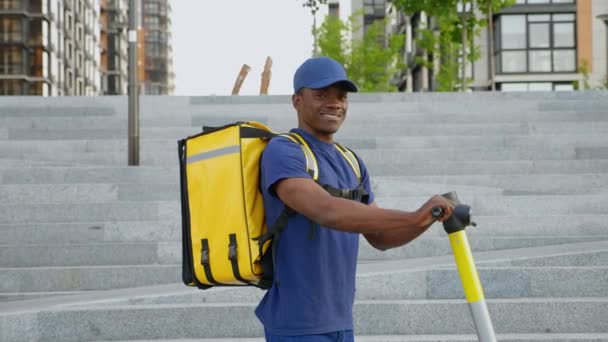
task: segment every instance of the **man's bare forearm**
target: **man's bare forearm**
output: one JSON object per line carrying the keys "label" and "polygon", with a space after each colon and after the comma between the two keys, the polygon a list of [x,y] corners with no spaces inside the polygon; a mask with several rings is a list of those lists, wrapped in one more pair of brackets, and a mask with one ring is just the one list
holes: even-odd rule
{"label": "man's bare forearm", "polygon": [[332,198],[327,209],[323,215],[319,215],[319,223],[324,226],[339,230],[364,234],[383,233],[388,233],[397,230],[402,230],[406,228],[422,232],[422,218],[414,212],[407,212],[398,210],[384,209],[352,201],[339,198]]}

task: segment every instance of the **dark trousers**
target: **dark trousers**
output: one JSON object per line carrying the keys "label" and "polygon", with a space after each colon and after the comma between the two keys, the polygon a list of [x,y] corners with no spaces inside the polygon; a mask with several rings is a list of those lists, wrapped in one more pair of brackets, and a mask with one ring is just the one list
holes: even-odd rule
{"label": "dark trousers", "polygon": [[354,334],[352,330],[338,331],[324,334],[312,335],[288,336],[273,335],[265,330],[265,337],[267,342],[354,342]]}

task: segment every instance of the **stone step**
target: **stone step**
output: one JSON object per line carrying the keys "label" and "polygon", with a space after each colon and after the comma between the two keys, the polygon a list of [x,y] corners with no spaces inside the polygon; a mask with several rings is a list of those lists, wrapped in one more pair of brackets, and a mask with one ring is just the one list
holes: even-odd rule
{"label": "stone step", "polygon": [[[35,244],[16,244],[0,245],[0,267],[28,267],[102,265],[131,265],[176,264],[182,262],[182,248],[181,241],[153,242],[125,242],[50,244],[44,241],[39,241]],[[438,237],[430,235],[421,237],[403,247],[391,249],[383,252],[371,247],[362,237],[360,241],[359,260],[393,260],[444,255],[451,255],[451,248],[447,237]],[[552,245],[608,240],[608,234],[585,236],[541,236],[505,237],[477,236],[469,238],[472,251],[486,251]]]}
{"label": "stone step", "polygon": [[[587,214],[603,214],[608,212],[608,194],[591,194],[589,195],[562,195],[496,196],[476,195],[472,197],[463,197],[459,196],[460,201],[471,206],[473,210],[473,215],[492,216],[512,215],[515,216],[536,216],[542,213],[546,215]],[[417,210],[428,198],[411,196],[409,197],[379,197],[376,201],[380,207],[386,208],[406,210]]]}
{"label": "stone step", "polygon": [[[39,243],[58,244],[112,242],[148,242],[171,241],[181,241],[181,221],[172,220],[168,221],[156,220],[158,221],[100,221],[63,223],[5,224],[0,224],[0,245],[19,244],[35,244]],[[596,234],[596,231],[591,231],[591,234]]]}
{"label": "stone step", "polygon": [[181,211],[179,201],[163,202],[152,202],[114,201],[110,203],[87,203],[81,204],[77,203],[57,204],[26,204],[0,205],[0,217],[3,217],[3,224],[22,223],[92,222],[107,221],[131,221],[154,220],[174,220],[181,223]]}
{"label": "stone step", "polygon": [[49,163],[42,161],[36,161],[19,159],[11,158],[0,158],[0,168],[25,168],[25,167],[29,168],[34,167],[44,167],[48,165]]}
{"label": "stone step", "polygon": [[[604,192],[608,183],[606,179],[608,172],[585,173],[581,167],[580,172],[560,173],[551,174],[547,171],[541,174],[540,170],[526,174],[508,172],[503,174],[466,174],[428,175],[376,176],[372,174],[371,181],[376,193],[388,195],[409,195],[407,189],[416,194],[428,187],[435,187],[444,185],[473,187],[497,189],[502,190],[505,195],[513,195],[523,191],[549,193],[583,193]],[[14,185],[31,184],[60,184],[64,186],[70,184],[116,184],[120,186],[136,186],[146,187],[161,183],[179,184],[179,168],[175,167],[162,167],[140,166],[136,167],[118,166],[111,167],[99,166],[81,166],[67,167],[63,166],[47,167],[18,167],[0,167],[0,184]],[[582,161],[583,167],[599,169],[608,163],[596,160]],[[548,167],[558,165],[552,161],[539,161],[538,164],[544,164]],[[502,163],[488,162],[485,166],[497,164],[497,169]],[[520,167],[524,167],[525,162],[518,162]],[[436,191],[429,189],[424,193],[431,193]],[[528,166],[538,166],[533,163]],[[563,161],[567,164],[572,161]],[[454,165],[463,165],[459,163]]]}
{"label": "stone step", "polygon": [[572,134],[548,134],[546,135],[537,134],[533,135],[483,136],[413,136],[391,137],[346,137],[337,141],[353,149],[357,152],[360,149],[401,149],[424,148],[482,147],[503,148],[527,148],[531,146],[545,144],[547,140],[551,140],[553,146],[581,147],[606,146],[608,139],[601,134],[586,134],[580,135]]}
{"label": "stone step", "polygon": [[[523,174],[547,174],[608,173],[608,160],[600,159],[584,160],[522,160],[500,161],[434,161],[397,163],[386,161],[378,163],[365,163],[373,176],[387,176],[392,177],[438,175],[458,175]],[[93,168],[98,169],[103,167],[120,168],[127,165],[126,157],[113,166],[107,165],[99,165],[100,161],[90,160],[88,162],[74,161],[69,162],[56,160],[44,162],[48,167],[79,168]],[[150,169],[168,169],[179,163],[175,161],[167,165],[158,165],[150,164],[154,161],[142,160],[140,167]],[[173,177],[178,177],[178,172],[176,171]]]}
{"label": "stone step", "polygon": [[[460,108],[448,110],[437,110],[436,108],[428,107],[415,112],[410,109],[396,108],[380,104],[373,110],[365,106],[355,106],[350,108],[345,121],[345,125],[361,125],[374,124],[380,122],[401,125],[408,124],[437,124],[447,122],[455,124],[498,123],[545,122],[576,122],[595,121],[600,122],[608,120],[604,112],[598,111],[540,111],[536,109],[523,110],[519,112],[488,112],[487,108],[470,110],[466,108]],[[238,108],[230,108],[231,112],[215,112],[214,109],[196,110],[191,112],[190,123],[192,127],[213,126],[220,126],[239,121],[255,121],[263,123],[271,127],[282,127],[295,124],[296,114],[288,107],[275,109],[253,108],[249,111]],[[154,116],[148,118],[148,123],[152,124],[161,118]]]}
{"label": "stone step", "polygon": [[[581,92],[559,93],[559,97],[551,93],[532,93],[528,95],[496,92],[468,94],[456,93],[422,93],[418,94],[394,93],[377,93],[351,94],[348,101],[353,104],[350,109],[361,107],[375,114],[379,106],[403,112],[414,112],[427,111],[431,108],[454,112],[465,109],[469,112],[476,110],[487,110],[490,106],[494,111],[500,111],[508,114],[517,113],[523,110],[558,111],[599,111],[606,108],[606,96]],[[255,111],[259,108],[260,112],[288,109],[282,113],[293,111],[290,96],[237,96],[182,97],[164,96],[140,96],[141,112],[146,113],[163,114],[169,117],[186,109],[224,113],[236,108],[242,112]],[[117,96],[110,99],[100,99],[92,100],[73,98],[65,98],[40,102],[35,99],[28,99],[27,105],[17,98],[3,97],[4,110],[1,117],[30,115],[35,116],[103,115],[108,115],[117,113],[126,114],[128,106],[126,96]]]}
{"label": "stone step", "polygon": [[22,184],[0,185],[0,203],[11,204],[23,203],[34,204],[89,203],[110,203],[114,201],[171,201],[180,199],[180,188],[179,183],[128,184],[130,183],[114,184],[95,184],[74,183],[70,184]]}
{"label": "stone step", "polygon": [[36,267],[18,268],[0,268],[0,292],[9,293],[13,296],[18,293],[62,292],[71,291],[91,291],[138,287],[181,282],[181,264],[175,265],[132,265],[110,266]]}
{"label": "stone step", "polygon": [[[340,133],[336,135],[337,140],[365,137],[386,136],[394,137],[411,136],[430,137],[443,136],[472,136],[547,135],[563,134],[572,135],[600,135],[608,132],[608,122],[553,122],[465,124],[452,124],[448,123],[432,124],[421,124],[393,125],[385,123],[378,123],[366,125],[359,125],[354,122],[351,126],[347,123],[341,128]],[[101,127],[97,128],[68,129],[64,128],[50,129],[43,128],[37,129],[7,128],[6,139],[13,140],[81,140],[124,139],[128,137],[126,126],[114,129]],[[201,132],[201,127],[186,127],[166,126],[164,127],[142,127],[140,131],[140,139],[181,139]],[[287,131],[296,125],[295,118],[293,122],[271,127],[278,132]]]}
{"label": "stone step", "polygon": [[[105,242],[142,242],[181,241],[181,221],[173,220],[138,221],[92,221],[85,222],[25,223],[0,224],[0,245],[38,244],[42,242],[48,244],[94,243]],[[504,237],[511,238],[515,237],[546,238],[556,237],[560,238],[586,236],[603,236],[608,232],[608,215],[596,215],[592,214],[580,215],[547,215],[522,217],[508,216],[483,216],[475,215],[474,220],[478,224],[478,228],[470,228],[466,231],[470,237]],[[434,236],[445,236],[445,231],[441,225],[433,225],[423,236],[424,238]]]}
{"label": "stone step", "polygon": [[[110,303],[121,301],[126,302],[153,301],[159,302],[166,297],[168,303],[178,300],[170,298],[189,294],[203,296],[210,295],[220,301],[237,296],[232,292],[244,293],[245,289],[215,288],[210,292],[198,290],[181,284],[181,261],[173,265],[136,265],[9,268],[2,268],[0,274],[0,293],[16,293],[82,291],[106,290],[128,288],[119,293],[109,292],[96,295],[95,299]],[[473,254],[479,268],[506,267],[516,268],[531,267],[556,267],[568,266],[575,267],[585,267],[596,266],[600,268],[608,267],[608,242],[594,241],[590,242],[514,249],[510,250],[478,251]],[[417,271],[426,271],[440,268],[453,269],[454,265],[453,255],[394,260],[358,261],[358,279],[365,277],[373,277],[379,273],[391,275]],[[408,287],[397,286],[385,289],[379,292],[401,289],[426,296],[426,288],[419,283]],[[175,284],[159,292],[157,284]],[[384,287],[384,282],[373,281],[374,286]],[[374,294],[377,290],[365,292],[361,289],[361,294],[368,293]],[[3,306],[0,302],[0,313]],[[24,305],[29,308],[29,304]]]}
{"label": "stone step", "polygon": [[[172,220],[181,223],[181,205],[179,201],[114,201],[107,203],[71,203],[49,204],[16,204],[0,205],[0,217],[4,217],[2,224],[29,223],[87,222],[110,221]],[[460,197],[461,202],[470,205],[474,210],[474,215],[487,216],[538,216],[541,212],[545,215],[594,214],[600,215],[606,213],[608,209],[608,194],[590,194],[585,195],[495,196],[482,195],[469,197]],[[412,196],[408,197],[380,197],[375,200],[380,207],[410,211],[418,209],[428,198],[428,196]]]}
{"label": "stone step", "polygon": [[[542,333],[538,334],[496,334],[497,340],[503,342],[533,342],[537,341],[558,342],[604,342],[608,340],[608,333],[588,334],[580,333],[576,334],[563,334]],[[388,335],[362,336],[356,334],[356,341],[365,342],[478,342],[478,335],[470,334],[446,335],[439,335],[435,334],[429,335]],[[265,338],[206,338],[204,339],[169,339],[153,340],[156,342],[226,342],[230,341],[239,342],[264,342]],[[128,340],[131,342],[142,342],[151,340]],[[126,339],[118,342],[128,342]]]}
{"label": "stone step", "polygon": [[[549,268],[539,267],[489,267],[481,266],[477,268],[485,297],[494,299],[503,298],[550,298],[573,297],[607,297],[608,289],[604,286],[608,278],[608,266],[598,267],[553,267]],[[452,299],[464,299],[464,293],[458,272],[452,266],[448,269],[435,269],[419,271],[381,272],[358,274],[356,286],[356,300],[361,300]],[[204,291],[184,291],[158,296],[142,296],[135,298],[109,300],[97,304],[101,306],[132,305],[190,304],[216,303],[220,304],[237,303],[258,303],[266,293],[255,288],[247,288],[221,288]]]}
{"label": "stone step", "polygon": [[[504,162],[538,160],[581,160],[608,159],[608,147],[558,148],[511,149],[490,150],[482,149],[434,149],[382,150],[360,150],[356,153],[369,165],[385,164],[389,161],[393,163],[423,163],[442,160],[444,162],[455,161],[466,162],[483,161],[499,161]],[[45,162],[64,163],[68,165],[125,165],[127,160],[127,151],[110,151],[108,152],[67,152],[39,153],[11,153],[10,158]],[[178,164],[178,157],[176,152],[164,151],[148,151],[143,148],[140,152],[141,165],[171,166]]]}
{"label": "stone step", "polygon": [[[375,193],[381,193],[385,195],[404,195],[410,192],[415,193],[426,188],[428,193],[431,189],[439,187],[443,188],[459,186],[470,187],[472,191],[478,191],[484,188],[499,190],[503,195],[546,194],[579,194],[602,193],[608,191],[608,174],[604,173],[569,174],[554,174],[504,175],[466,175],[432,176],[384,177],[371,177]],[[460,194],[462,191],[455,190]]]}
{"label": "stone step", "polygon": [[608,173],[608,160],[600,159],[593,160],[522,160],[500,161],[443,161],[407,162],[397,163],[386,161],[379,163],[365,163],[372,177],[380,176],[403,177],[407,176],[482,175],[509,175],[514,174],[518,175],[541,174],[566,174],[589,173]]}
{"label": "stone step", "polygon": [[[181,281],[181,265],[166,265],[162,266],[67,267],[45,268],[3,268],[4,280],[1,290],[3,301],[42,298],[51,296],[80,294],[84,291],[103,290],[146,285],[169,284]],[[490,267],[480,263],[478,270],[486,298],[514,298],[535,297],[539,298],[560,297],[608,297],[608,289],[604,286],[608,278],[608,266],[538,267]],[[452,266],[447,269],[435,269],[423,271],[405,271],[385,273],[365,273],[357,275],[357,300],[421,299],[464,299],[462,287],[458,273]],[[220,288],[207,291],[192,291],[180,283],[175,285],[178,291],[167,295],[142,296],[137,298],[110,300],[98,305],[140,305],[249,302],[257,303],[265,293],[255,288]],[[96,283],[94,279],[102,276],[104,280]],[[130,267],[134,270],[133,276],[127,273]]]}
{"label": "stone step", "polygon": [[608,251],[595,251],[597,252],[581,253],[568,253],[556,254],[548,256],[543,256],[523,258],[519,258],[511,260],[493,261],[487,261],[483,262],[483,265],[488,267],[495,266],[500,266],[507,267],[511,266],[516,267],[544,267],[567,266],[587,267],[592,266],[608,266]]}
{"label": "stone step", "polygon": [[[423,196],[434,193],[439,193],[448,189],[455,191],[464,198],[476,196],[510,196],[567,195],[604,194],[608,192],[608,174],[579,174],[575,175],[552,175],[540,176],[504,177],[501,183],[498,177],[470,176],[458,180],[456,176],[450,177],[460,184],[449,183],[447,177],[421,177],[419,181],[414,177],[372,177],[372,188],[376,197],[396,197]],[[0,203],[11,204],[23,203],[34,204],[87,203],[105,203],[113,201],[171,201],[180,199],[179,182],[166,183],[149,179],[147,183],[89,183],[39,184],[16,184],[0,185]],[[484,185],[467,185],[465,181]]]}
{"label": "stone step", "polygon": [[[408,150],[442,148],[443,149],[463,148],[484,149],[517,149],[542,148],[546,141],[552,140],[551,148],[555,149],[559,147],[568,149],[577,148],[608,146],[608,137],[602,134],[580,135],[559,134],[554,135],[520,135],[500,136],[427,136],[397,137],[347,137],[338,141],[356,151],[370,149],[392,149]],[[103,141],[89,139],[77,140],[6,140],[0,147],[0,156],[18,155],[29,153],[74,152],[91,152],[126,151],[128,147],[126,136],[119,139],[107,139]],[[176,139],[141,139],[141,150],[171,152],[175,151]]]}
{"label": "stone step", "polygon": [[[605,112],[592,110],[588,111],[542,111],[531,109],[514,112],[510,109],[508,114],[501,110],[490,112],[485,108],[474,109],[458,107],[447,110],[437,110],[437,108],[425,108],[416,112],[379,104],[372,115],[367,107],[351,107],[346,120],[347,125],[359,125],[376,124],[379,120],[386,124],[393,124],[401,126],[407,124],[440,124],[446,122],[457,124],[543,122],[597,122],[608,121]],[[284,127],[296,124],[296,114],[288,104],[276,106],[248,106],[224,108],[210,108],[191,110],[185,109],[181,112],[169,115],[155,111],[140,111],[140,127],[154,127],[173,126],[188,127],[219,126],[239,121],[257,121],[272,127]],[[60,113],[54,110],[46,115],[40,112],[35,116],[24,115],[14,116],[0,116],[0,125],[14,129],[87,129],[93,127],[108,129],[122,129],[128,126],[128,116],[121,113],[108,114],[101,112],[97,115],[71,112]],[[111,107],[106,109],[112,111]]]}
{"label": "stone step", "polygon": [[68,296],[82,294],[82,291],[55,291],[51,292],[10,292],[4,293],[0,292],[0,302],[19,301],[23,301],[54,297],[59,296]]}
{"label": "stone step", "polygon": [[[398,248],[394,248],[383,252],[375,249],[361,238],[359,253],[359,260],[365,261],[386,260],[417,259],[415,258],[448,255],[452,255],[452,250],[447,237],[422,236],[404,246]],[[472,236],[468,238],[470,246],[473,252],[477,252],[499,250],[506,250],[520,248],[560,245],[583,242],[600,241],[604,241],[608,240],[608,234],[603,235],[589,236],[536,236],[504,237],[482,236]]]}
{"label": "stone step", "polygon": [[[467,229],[468,234],[473,237],[484,236],[504,237],[513,236],[525,236],[532,235],[549,237],[550,236],[602,235],[608,231],[608,215],[579,215],[575,214],[561,215],[543,215],[541,212],[540,216],[533,215],[516,217],[514,216],[481,216],[473,213],[473,219],[478,225],[478,227]],[[428,233],[434,231],[441,235],[445,234],[441,226],[435,225],[433,230]]]}
{"label": "stone step", "polygon": [[[608,173],[608,161],[600,160],[586,160],[576,161],[572,160],[556,161],[539,160],[535,161],[470,162],[471,166],[466,168],[466,162],[445,162],[429,161],[429,174],[410,174],[410,170],[415,173],[425,169],[416,167],[412,164],[393,164],[397,166],[404,166],[401,175],[383,176],[372,173],[370,178],[375,186],[388,191],[382,184],[390,184],[390,188],[403,181],[409,183],[407,187],[415,183],[462,185],[500,188],[514,190],[518,190],[522,187],[533,190],[542,188],[552,192],[563,188],[570,193],[575,193],[580,189],[586,189],[585,193],[594,189],[601,190],[606,187],[605,179]],[[60,184],[83,183],[134,184],[179,183],[179,171],[177,162],[172,166],[165,167],[151,166],[130,167],[125,165],[107,166],[51,166],[23,167],[19,165],[0,167],[0,184]],[[383,164],[373,163],[375,169]],[[444,172],[441,176],[437,175],[438,170]],[[385,163],[387,170],[392,164]],[[492,175],[490,171],[497,171]]]}
{"label": "stone step", "polygon": [[[34,204],[91,203],[106,203],[114,201],[169,201],[180,200],[180,185],[176,183],[164,183],[157,182],[148,184],[131,184],[127,183],[111,184],[104,183],[98,184],[75,183],[63,184],[20,184],[0,185],[0,203],[11,204],[23,203]],[[499,196],[503,194],[504,190],[488,187],[453,185],[443,185],[403,182],[398,182],[379,185],[376,182],[373,188],[376,197],[389,196],[420,196],[443,191],[448,188],[466,197],[476,195],[492,195]],[[602,192],[597,188],[595,192]]]}
{"label": "stone step", "polygon": [[[557,109],[565,106],[561,104],[570,104],[574,109],[584,105],[591,107],[598,103],[605,103],[607,99],[605,92],[598,90],[592,91],[562,92],[475,92],[471,93],[451,92],[409,93],[358,93],[350,94],[349,101],[371,106],[380,102],[392,104],[405,108],[418,104],[424,105],[435,104],[441,104],[447,106],[458,104],[469,106],[480,104],[487,106],[487,102],[512,104],[514,109],[524,105],[553,104]],[[215,106],[230,104],[231,106],[268,104],[269,105],[290,103],[291,95],[252,96],[248,95],[234,96],[150,96],[142,95],[140,99],[143,107],[148,106],[155,108],[161,107],[169,109],[175,106]],[[3,96],[3,105],[12,109],[8,113],[22,109],[25,112],[31,111],[31,107],[46,108],[60,106],[65,108],[80,107],[121,106],[126,113],[127,107],[127,96],[100,97],[93,99],[86,97],[67,97],[57,98],[29,97],[26,109],[19,108],[24,105],[22,96]]]}
{"label": "stone step", "polygon": [[[608,159],[608,143],[601,146],[586,147],[562,146],[547,146],[539,145],[526,148],[487,147],[421,148],[395,149],[360,149],[355,152],[367,163],[379,163],[390,161],[395,163],[408,162],[420,162],[444,160],[449,161],[500,161],[523,160],[551,160]],[[29,153],[17,150],[4,151],[4,157],[45,162],[49,161],[72,162],[83,164],[114,165],[122,163],[127,155],[126,148],[116,150],[84,152],[54,151],[50,150],[46,151],[43,149]],[[143,145],[140,151],[142,164],[163,165],[174,165],[178,159],[175,145],[173,144],[162,148],[150,149]]]}
{"label": "stone step", "polygon": [[548,148],[537,146],[526,148],[487,148],[483,147],[479,148],[441,148],[419,149],[406,149],[402,150],[390,149],[361,149],[356,152],[365,163],[378,163],[389,160],[397,163],[413,161],[413,162],[420,161],[442,160],[449,161],[475,161],[480,160],[484,161],[489,160],[499,161],[522,160],[551,160],[556,159],[560,160],[577,159],[608,159],[608,145],[603,146],[591,147],[548,147]]}
{"label": "stone step", "polygon": [[81,183],[122,183],[139,184],[162,183],[179,183],[179,170],[177,162],[173,167],[129,166],[125,165],[121,166],[66,166],[44,167],[29,167],[25,168],[16,166],[0,168],[0,176],[1,184],[58,184]]}
{"label": "stone step", "polygon": [[72,244],[48,244],[41,242],[44,244],[26,245],[0,245],[0,267],[35,267],[58,266],[74,266],[89,265],[93,266],[112,265],[132,265],[136,264],[143,265],[166,264],[181,262],[181,242],[172,242],[102,243]]}
{"label": "stone step", "polygon": [[[206,304],[172,305],[156,305],[97,307],[93,304],[88,307],[58,307],[40,312],[4,313],[0,322],[4,337],[14,341],[27,341],[36,340],[43,336],[49,340],[78,341],[92,339],[102,340],[175,338],[262,337],[263,333],[261,326],[253,314],[255,304],[243,304],[235,303],[230,305]],[[356,302],[354,312],[356,333],[360,335],[474,334],[475,330],[467,304],[461,300],[404,300],[382,301],[369,300]],[[495,326],[496,333],[605,333],[606,327],[604,317],[608,317],[608,298],[527,299],[498,299],[488,300],[489,311]],[[191,317],[207,317],[193,324]]]}

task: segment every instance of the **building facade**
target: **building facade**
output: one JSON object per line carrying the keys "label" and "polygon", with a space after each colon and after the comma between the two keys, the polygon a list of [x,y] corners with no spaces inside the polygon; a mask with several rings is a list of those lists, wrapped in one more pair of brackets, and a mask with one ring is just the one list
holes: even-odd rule
{"label": "building facade", "polygon": [[[128,81],[128,0],[0,0],[0,95],[77,96],[112,95],[126,94]],[[144,28],[141,32],[139,42],[139,78],[143,82],[142,93],[155,94],[171,94],[174,88],[173,80],[170,26],[171,9],[167,0],[142,0],[142,24]],[[152,10],[157,21],[149,20]]]}
{"label": "building facade", "polygon": [[144,30],[144,54],[145,58],[144,62],[143,83],[143,93],[151,95],[172,94],[175,88],[174,83],[175,76],[173,71],[171,37],[171,6],[169,0],[143,0],[142,5],[142,26]]}
{"label": "building facade", "polygon": [[0,0],[0,95],[94,95],[100,90],[99,61],[98,7],[95,0]]}
{"label": "building facade", "polygon": [[101,74],[101,84],[103,95],[111,95],[126,94],[128,85],[128,0],[101,0],[100,7],[100,38],[101,66],[100,70]]}
{"label": "building facade", "polygon": [[[493,40],[490,40],[489,28],[485,27],[479,36],[475,37],[475,44],[480,47],[481,57],[461,70],[470,81],[466,86],[471,90],[490,90],[493,84],[497,90],[507,91],[566,90],[606,87],[607,77],[607,55],[608,1],[600,0],[517,0],[515,5],[493,14],[492,18]],[[437,89],[436,71],[441,63],[440,58],[429,54],[416,46],[416,38],[420,30],[426,28],[435,29],[433,19],[422,13],[405,14],[398,11],[389,3],[386,7],[386,15],[389,23],[387,33],[404,33],[406,37],[403,53],[408,67],[400,75],[396,75],[396,84],[401,91],[433,91]],[[429,61],[432,68],[417,64],[416,57],[421,57]],[[362,0],[367,3],[374,0]]]}
{"label": "building facade", "polygon": [[[494,50],[490,55],[487,48],[481,49],[487,53],[475,66],[474,87],[483,89],[485,85],[490,83],[492,77],[486,72],[489,58],[493,58],[495,62],[495,72],[494,81],[498,89],[505,91],[562,90],[574,90],[576,80],[579,88],[585,88],[587,83],[590,88],[601,87],[606,79],[606,32],[604,22],[596,17],[608,13],[608,2],[600,0],[518,0],[515,5],[502,11],[494,16]],[[487,45],[488,40],[481,37],[477,43]]]}

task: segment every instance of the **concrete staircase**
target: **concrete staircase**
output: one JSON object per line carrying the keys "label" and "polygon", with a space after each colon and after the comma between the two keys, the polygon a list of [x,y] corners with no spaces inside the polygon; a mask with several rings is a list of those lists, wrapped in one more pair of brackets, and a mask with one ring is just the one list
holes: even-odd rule
{"label": "concrete staircase", "polygon": [[[199,132],[202,125],[219,125],[238,120],[257,120],[285,132],[297,122],[287,96],[261,97],[142,97],[141,102],[141,167],[127,167],[127,99],[123,97],[74,98],[24,98],[0,97],[0,341],[140,341],[145,340],[260,341],[263,332],[252,311],[263,292],[256,289],[218,289],[200,291],[180,285],[181,233],[176,140]],[[349,115],[337,139],[354,149],[364,159],[370,171],[378,203],[384,207],[415,210],[432,194],[456,190],[461,200],[472,206],[478,227],[468,231],[499,341],[608,341],[608,92],[574,92],[570,93],[362,94],[352,95]],[[355,314],[357,341],[476,341],[475,332],[444,230],[438,224],[410,245],[381,253],[361,243]]]}

